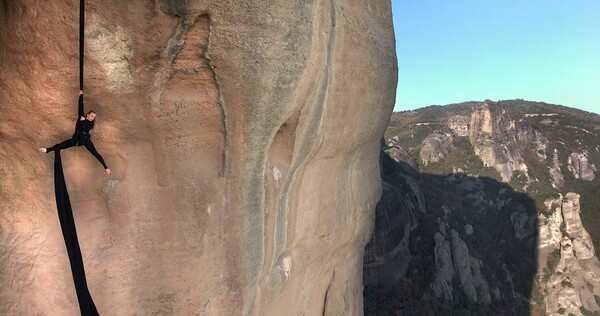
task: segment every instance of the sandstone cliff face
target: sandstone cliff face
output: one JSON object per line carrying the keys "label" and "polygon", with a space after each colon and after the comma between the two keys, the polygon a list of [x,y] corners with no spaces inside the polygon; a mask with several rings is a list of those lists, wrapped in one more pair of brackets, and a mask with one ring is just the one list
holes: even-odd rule
{"label": "sandstone cliff face", "polygon": [[482,261],[470,256],[468,247],[464,241],[459,237],[459,233],[455,230],[451,230],[449,236],[445,236],[446,229],[445,228],[440,232],[436,232],[434,237],[435,243],[434,253],[435,271],[435,278],[431,286],[436,297],[451,301],[453,300],[453,279],[457,278],[461,288],[471,302],[476,302],[484,305],[488,305],[492,303],[492,299],[489,287],[481,272],[482,265]]}
{"label": "sandstone cliff face", "polygon": [[418,169],[418,165],[414,158],[403,148],[397,144],[398,140],[398,136],[391,139],[388,139],[388,143],[389,149],[385,150],[385,153],[396,162],[403,162],[407,164],[414,169]]}
{"label": "sandstone cliff face", "polygon": [[585,153],[571,153],[568,157],[568,162],[567,160],[569,170],[571,171],[576,179],[580,178],[584,180],[590,181],[594,180],[595,176],[594,172],[596,171],[595,165],[589,161],[588,154],[584,152]]}
{"label": "sandstone cliff face", "polygon": [[416,200],[409,187],[406,183],[401,187],[397,187],[384,182],[382,197],[376,206],[376,219],[373,234],[365,249],[363,278],[371,284],[386,284],[391,285],[395,283],[405,275],[411,255],[408,247],[410,231],[418,221],[416,216],[417,206]]}
{"label": "sandstone cliff face", "polygon": [[550,199],[546,201],[546,206],[550,214],[549,218],[543,215],[539,216],[540,234],[537,247],[538,273],[541,291],[545,293],[546,312],[553,315],[557,313],[564,314],[581,314],[581,307],[590,312],[599,312],[600,308],[593,296],[600,296],[600,261],[596,258],[591,238],[587,231],[583,228],[580,216],[579,194],[569,193],[554,200]]}
{"label": "sandstone cliff face", "polygon": [[[228,2],[218,1],[87,1],[85,105],[99,112],[92,138],[114,173],[106,177],[98,163],[81,148],[71,148],[62,155],[90,289],[101,315],[161,314],[238,315],[350,315],[362,312],[361,276],[363,248],[370,234],[372,213],[380,193],[378,160],[380,139],[393,107],[396,67],[390,1],[351,2],[342,0],[284,3],[273,1]],[[0,101],[0,292],[0,314],[79,314],[53,199],[51,156],[39,154],[35,147],[48,146],[70,136],[76,113],[77,82],[77,2],[10,1],[0,4]]]}
{"label": "sandstone cliff face", "polygon": [[425,166],[431,162],[437,162],[444,159],[454,147],[453,143],[456,137],[464,137],[469,135],[469,130],[470,122],[468,117],[458,115],[449,119],[443,128],[435,131],[429,135],[427,137],[421,144],[421,150],[419,154],[422,162]]}
{"label": "sandstone cliff face", "polygon": [[449,128],[453,131],[456,136],[460,137],[464,137],[469,136],[470,127],[471,121],[470,123],[470,118],[466,116],[456,115],[448,120],[446,124],[448,128]]}
{"label": "sandstone cliff face", "polygon": [[510,181],[515,171],[520,171],[527,174],[527,167],[523,160],[521,147],[532,143],[544,156],[548,140],[524,121],[524,116],[516,113],[505,107],[499,106],[490,100],[486,100],[481,104],[474,107],[471,117],[471,123],[470,140],[476,153],[481,159],[485,166],[490,166],[494,168],[501,174],[503,181]]}
{"label": "sandstone cliff face", "polygon": [[552,187],[556,189],[558,189],[563,188],[564,184],[564,177],[561,171],[561,163],[558,156],[558,151],[555,147],[552,160],[552,164],[549,168],[549,173],[551,177],[552,183]]}
{"label": "sandstone cliff face", "polygon": [[422,193],[414,180],[395,172],[396,166],[395,160],[382,152],[381,160],[383,181],[383,192],[381,198],[377,204],[375,214],[375,223],[373,233],[365,248],[364,259],[364,269],[363,276],[365,283],[376,285],[392,285],[405,276],[411,257],[409,246],[411,232],[418,224],[418,213],[425,213],[424,199]]}
{"label": "sandstone cliff face", "polygon": [[445,129],[437,130],[430,134],[422,143],[420,154],[421,160],[425,166],[431,162],[436,162],[441,160],[454,148],[453,143],[454,139],[454,135],[450,129],[446,128]]}

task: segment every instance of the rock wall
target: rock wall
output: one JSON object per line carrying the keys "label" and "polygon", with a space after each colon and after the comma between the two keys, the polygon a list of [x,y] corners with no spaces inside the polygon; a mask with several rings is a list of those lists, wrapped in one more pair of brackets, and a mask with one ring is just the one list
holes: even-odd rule
{"label": "rock wall", "polygon": [[444,159],[454,148],[454,143],[455,138],[469,136],[470,121],[468,117],[457,115],[452,117],[446,122],[445,126],[428,135],[421,145],[421,149],[419,155],[422,161],[425,166],[431,162],[437,162]]}
{"label": "rock wall", "polygon": [[[379,142],[392,110],[397,72],[390,2],[329,0],[305,2],[250,1],[243,2],[163,0],[157,1],[87,1],[85,105],[99,113],[92,139],[114,173],[107,177],[98,163],[82,148],[71,148],[62,155],[91,293],[102,315],[162,314],[237,315],[350,315],[362,313],[362,251],[370,235],[373,210],[380,194]],[[52,156],[38,153],[36,147],[49,146],[70,136],[76,116],[78,72],[78,1],[9,1],[0,4],[0,183],[0,314],[78,314],[77,303],[53,200]]]}
{"label": "rock wall", "polygon": [[549,172],[552,182],[552,187],[556,189],[559,189],[564,187],[564,177],[561,171],[561,163],[558,156],[558,151],[555,147],[552,160],[552,164],[549,168]]}
{"label": "rock wall", "polygon": [[447,121],[446,126],[452,130],[456,136],[460,137],[464,137],[469,136],[470,124],[470,118],[466,116],[457,115],[452,117]]}
{"label": "rock wall", "polygon": [[452,131],[448,128],[442,128],[444,129],[437,130],[432,133],[422,142],[421,147],[419,154],[421,160],[425,166],[431,162],[437,162],[441,160],[447,156],[449,152],[454,149],[453,140],[454,142],[454,135]]}
{"label": "rock wall", "polygon": [[509,182],[516,170],[527,174],[527,167],[523,159],[521,147],[526,146],[534,146],[544,157],[548,141],[540,132],[534,129],[526,123],[522,114],[518,114],[507,107],[503,107],[489,100],[487,100],[480,104],[474,107],[471,115],[470,134],[470,140],[476,153],[481,159],[485,166],[489,166],[494,168],[501,174],[503,181]]}
{"label": "rock wall", "polygon": [[447,300],[453,300],[453,279],[456,277],[467,298],[472,302],[477,302],[484,305],[489,305],[492,301],[489,287],[481,272],[483,264],[481,260],[473,257],[469,254],[469,249],[465,242],[459,237],[459,233],[452,229],[446,237],[447,224],[443,223],[441,227],[441,231],[435,233],[434,237],[435,243],[434,253],[435,271],[435,277],[431,287],[435,296]]}
{"label": "rock wall", "polygon": [[594,297],[600,295],[600,261],[596,258],[591,237],[582,225],[580,216],[579,193],[568,193],[563,197],[547,200],[545,204],[550,215],[539,215],[539,234],[537,246],[538,275],[541,292],[545,295],[546,312],[550,314],[581,314],[582,308],[591,313],[596,313],[600,311],[600,307]]}
{"label": "rock wall", "polygon": [[388,150],[387,154],[382,152],[381,158],[382,174],[382,186],[383,190],[381,198],[377,204],[375,212],[375,221],[373,233],[365,248],[363,278],[365,284],[378,285],[393,285],[405,277],[411,257],[411,253],[409,247],[411,231],[418,227],[418,213],[425,213],[425,208],[423,195],[418,186],[412,178],[402,175],[392,155]]}
{"label": "rock wall", "polygon": [[589,161],[588,153],[585,152],[581,153],[571,153],[568,157],[568,168],[573,174],[576,179],[580,178],[584,180],[590,181],[594,180],[596,168],[594,164]]}

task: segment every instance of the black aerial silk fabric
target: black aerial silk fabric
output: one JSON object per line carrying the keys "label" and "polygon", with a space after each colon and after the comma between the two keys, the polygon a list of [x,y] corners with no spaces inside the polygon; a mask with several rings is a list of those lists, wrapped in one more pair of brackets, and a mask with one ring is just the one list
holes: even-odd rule
{"label": "black aerial silk fabric", "polygon": [[60,154],[60,150],[56,150],[55,154],[54,171],[55,193],[58,215],[71,267],[71,270],[78,299],[81,315],[86,316],[95,316],[99,315],[88,288],[85,274],[82,256],[78,241],[76,229],[70,201],[64,176]]}

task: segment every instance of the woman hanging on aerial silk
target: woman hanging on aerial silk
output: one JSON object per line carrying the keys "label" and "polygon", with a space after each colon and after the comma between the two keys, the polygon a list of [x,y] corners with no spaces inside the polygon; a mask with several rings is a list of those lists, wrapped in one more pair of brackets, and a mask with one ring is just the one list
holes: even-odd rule
{"label": "woman hanging on aerial silk", "polygon": [[74,146],[84,146],[91,154],[95,156],[98,161],[103,165],[107,174],[110,174],[110,170],[107,166],[103,158],[95,148],[91,140],[90,131],[94,126],[94,121],[96,117],[96,113],[92,110],[91,110],[84,114],[83,103],[83,91],[80,90],[79,95],[78,120],[76,124],[75,131],[71,139],[66,140],[49,148],[39,148],[40,151],[44,153],[48,153],[52,151],[64,149]]}

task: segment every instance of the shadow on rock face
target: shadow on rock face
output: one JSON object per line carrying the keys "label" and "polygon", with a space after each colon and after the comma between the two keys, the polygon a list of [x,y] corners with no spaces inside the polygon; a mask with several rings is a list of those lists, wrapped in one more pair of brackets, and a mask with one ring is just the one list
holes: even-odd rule
{"label": "shadow on rock face", "polygon": [[393,161],[386,153],[381,154],[381,167],[383,186],[382,197],[376,208],[375,226],[372,237],[365,249],[364,262],[364,315],[435,315],[442,314],[479,315],[529,315],[531,301],[543,306],[543,298],[534,289],[537,264],[535,252],[537,239],[538,211],[533,200],[525,194],[514,191],[509,185],[489,178],[475,178],[462,173],[438,175],[420,173],[406,163]]}

